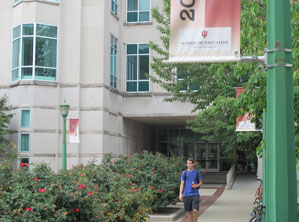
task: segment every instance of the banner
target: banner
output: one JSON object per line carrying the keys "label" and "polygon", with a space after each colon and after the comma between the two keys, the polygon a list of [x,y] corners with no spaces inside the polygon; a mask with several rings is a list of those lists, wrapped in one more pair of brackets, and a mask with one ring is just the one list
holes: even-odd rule
{"label": "banner", "polygon": [[[245,131],[257,131],[256,128],[255,123],[252,123],[251,120],[254,117],[250,116],[249,117],[249,113],[246,113],[242,116],[241,114],[236,120],[236,131],[240,131],[238,132]],[[236,90],[236,98],[244,91],[243,87],[237,87]]]}
{"label": "banner", "polygon": [[79,119],[70,119],[69,122],[70,122],[69,133],[69,142],[72,143],[80,143],[79,136]]}
{"label": "banner", "polygon": [[202,63],[209,62],[233,62],[240,61],[240,0],[171,0],[170,36],[169,56],[169,60],[164,62],[177,63],[185,63],[198,62]]}

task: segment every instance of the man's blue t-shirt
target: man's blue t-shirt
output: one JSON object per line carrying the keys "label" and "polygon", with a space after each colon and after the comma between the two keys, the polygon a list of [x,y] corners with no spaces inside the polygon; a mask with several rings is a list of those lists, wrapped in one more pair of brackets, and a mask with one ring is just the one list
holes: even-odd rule
{"label": "man's blue t-shirt", "polygon": [[[202,177],[199,171],[197,171],[195,169],[190,172],[189,170],[186,170],[187,172],[186,178],[184,191],[183,195],[186,196],[190,196],[199,195],[199,188],[191,189],[191,185],[193,181],[195,185],[199,183],[196,181],[196,172],[198,173],[198,179],[199,181],[202,180]],[[183,171],[183,173],[181,175],[181,181],[184,181],[184,175],[185,171]]]}

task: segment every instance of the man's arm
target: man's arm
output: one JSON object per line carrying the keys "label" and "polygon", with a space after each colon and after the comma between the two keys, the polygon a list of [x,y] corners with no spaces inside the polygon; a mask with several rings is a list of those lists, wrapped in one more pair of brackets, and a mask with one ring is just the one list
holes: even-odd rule
{"label": "man's arm", "polygon": [[182,203],[183,199],[183,193],[185,181],[181,181],[180,188],[179,197],[179,199]]}
{"label": "man's arm", "polygon": [[200,188],[198,187],[202,186],[203,183],[201,179],[198,184],[195,185],[196,188]]}

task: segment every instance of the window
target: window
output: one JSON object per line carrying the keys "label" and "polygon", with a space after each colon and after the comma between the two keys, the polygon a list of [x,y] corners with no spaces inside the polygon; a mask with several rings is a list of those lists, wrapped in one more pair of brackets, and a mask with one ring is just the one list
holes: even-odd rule
{"label": "window", "polygon": [[118,13],[118,0],[111,0],[111,10],[117,17]]}
{"label": "window", "polygon": [[110,86],[114,88],[117,88],[117,40],[112,34],[111,37],[110,54]]}
{"label": "window", "polygon": [[20,151],[23,152],[29,151],[29,134],[21,134],[21,140]]}
{"label": "window", "polygon": [[21,79],[32,79],[52,81],[56,81],[57,65],[57,27],[48,25],[36,24],[23,24],[13,29],[13,40],[12,73],[12,82]]}
{"label": "window", "polygon": [[193,83],[193,81],[190,77],[187,70],[184,68],[180,67],[180,69],[178,66],[177,71],[177,77],[178,85],[180,89],[180,91],[184,91],[191,90],[196,91],[201,87]]}
{"label": "window", "polygon": [[30,127],[30,110],[22,110],[21,113],[21,127],[26,128]]}
{"label": "window", "polygon": [[127,0],[127,22],[146,22],[150,21],[150,0]]}
{"label": "window", "polygon": [[15,4],[19,2],[21,0],[13,0],[14,5]]}
{"label": "window", "polygon": [[126,82],[126,91],[129,92],[148,92],[149,90],[149,78],[147,75],[149,72],[149,49],[147,45],[148,44],[127,44],[127,53]]}

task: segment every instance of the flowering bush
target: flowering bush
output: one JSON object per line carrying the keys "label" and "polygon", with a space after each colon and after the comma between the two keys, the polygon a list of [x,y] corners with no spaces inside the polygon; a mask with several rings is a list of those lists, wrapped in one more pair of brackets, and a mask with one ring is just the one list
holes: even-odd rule
{"label": "flowering bush", "polygon": [[168,159],[161,155],[154,155],[144,151],[143,153],[130,156],[124,156],[113,162],[111,154],[106,154],[101,165],[97,165],[93,162],[86,165],[79,165],[67,170],[62,170],[57,173],[53,172],[46,164],[38,164],[31,170],[29,170],[28,164],[20,164],[19,169],[15,169],[7,162],[0,163],[0,221],[119,221],[146,221],[148,213],[159,208],[166,207],[168,204],[177,202],[179,183],[179,178],[183,163],[180,159],[172,158]]}
{"label": "flowering bush", "polygon": [[153,195],[153,201],[151,206],[152,210],[156,210],[160,208],[164,208],[168,205],[177,203],[178,199],[179,192],[180,176],[182,169],[186,168],[185,163],[182,158],[167,158],[163,155],[158,153],[159,154],[154,155],[148,152],[149,151],[145,151],[141,154],[136,153],[131,156],[121,156],[118,160],[114,161],[111,160],[112,158],[110,154],[106,154],[104,161],[106,166],[113,171],[121,175],[122,178],[130,181],[134,185],[144,189],[148,188],[152,189]]}

